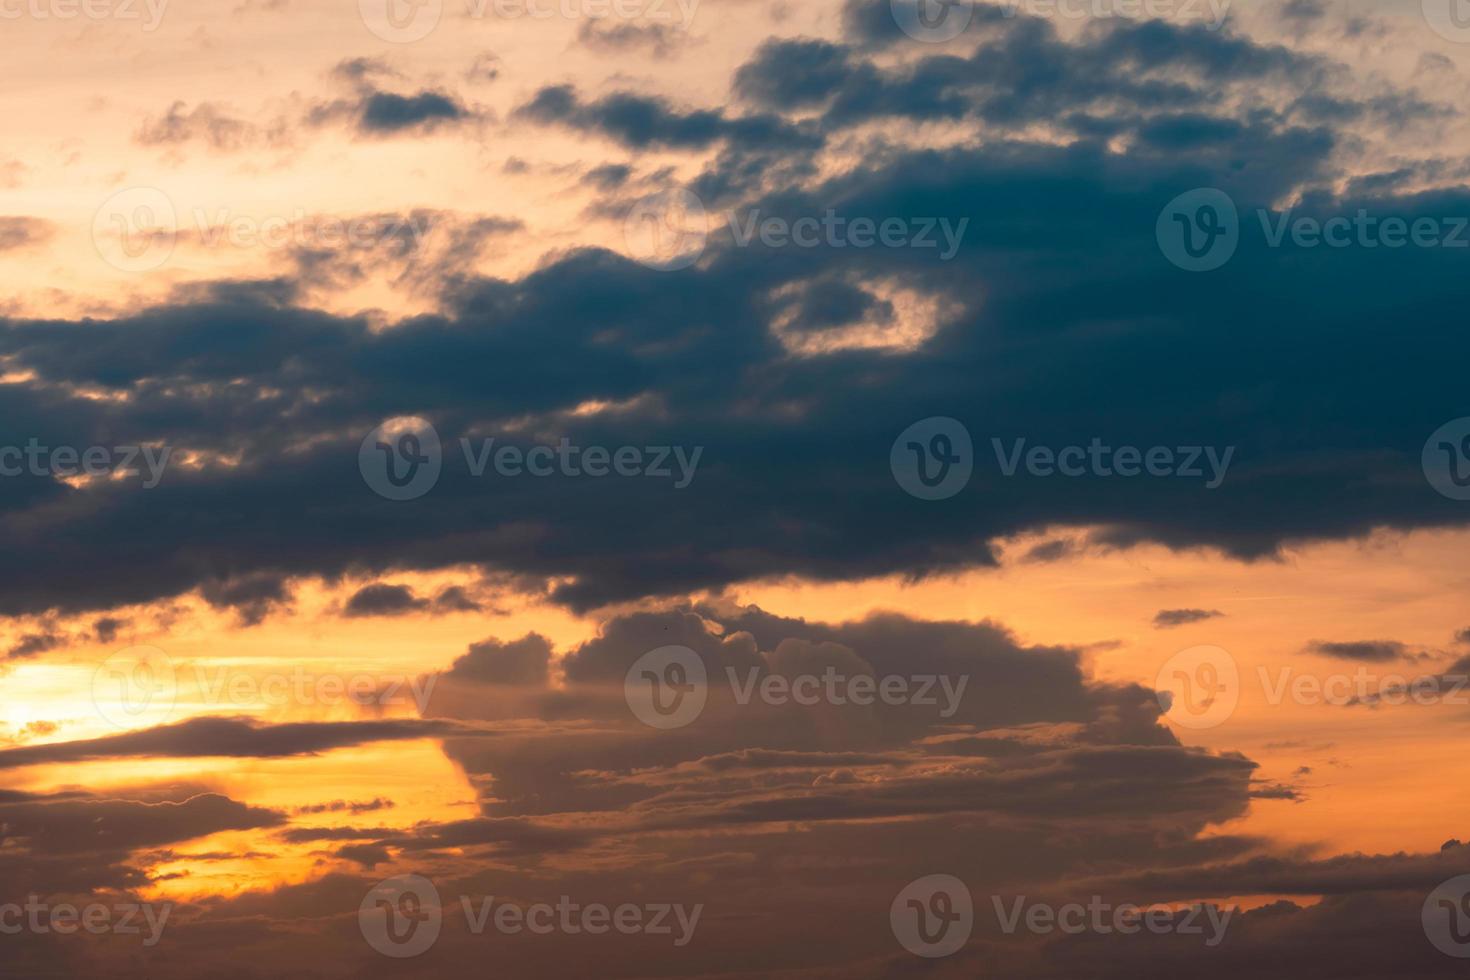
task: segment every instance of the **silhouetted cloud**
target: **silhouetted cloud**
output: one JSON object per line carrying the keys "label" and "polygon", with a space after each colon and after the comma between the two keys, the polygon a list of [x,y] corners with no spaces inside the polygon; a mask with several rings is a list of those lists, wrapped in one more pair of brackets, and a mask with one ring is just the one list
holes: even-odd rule
{"label": "silhouetted cloud", "polygon": [[1161,610],[1154,616],[1153,623],[1156,628],[1166,628],[1194,623],[1223,616],[1222,612],[1215,610],[1187,608]]}

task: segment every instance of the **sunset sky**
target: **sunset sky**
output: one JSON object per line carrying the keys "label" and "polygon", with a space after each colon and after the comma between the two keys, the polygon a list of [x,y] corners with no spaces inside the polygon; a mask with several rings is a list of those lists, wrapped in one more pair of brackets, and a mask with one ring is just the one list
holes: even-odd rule
{"label": "sunset sky", "polygon": [[[1470,519],[1470,3],[1456,0],[162,0],[0,0],[6,137],[0,153],[0,977],[606,977],[1407,978],[1465,976],[1470,958]],[[1088,903],[1157,916],[1158,929],[1123,930],[1113,912],[1073,930],[1045,926]],[[518,928],[559,902],[607,912],[604,928]],[[98,910],[98,929],[66,928],[63,907]]]}

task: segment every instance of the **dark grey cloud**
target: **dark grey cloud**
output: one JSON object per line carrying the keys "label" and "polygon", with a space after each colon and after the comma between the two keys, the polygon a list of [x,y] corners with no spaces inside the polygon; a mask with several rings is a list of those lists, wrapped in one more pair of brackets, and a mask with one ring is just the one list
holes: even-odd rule
{"label": "dark grey cloud", "polygon": [[361,801],[334,800],[328,803],[306,805],[294,808],[293,813],[300,814],[310,814],[348,812],[355,814],[393,808],[396,804],[391,800],[380,797],[376,797],[371,800]]}
{"label": "dark grey cloud", "polygon": [[234,113],[230,108],[214,102],[201,102],[191,107],[184,100],[177,100],[160,116],[146,120],[136,134],[137,143],[146,146],[179,146],[194,141],[202,142],[213,150],[225,152],[240,150],[264,140],[281,143],[287,136],[284,125],[278,124],[264,129]]}
{"label": "dark grey cloud", "polygon": [[386,92],[374,92],[365,99],[361,109],[360,129],[367,132],[390,133],[419,129],[431,129],[436,125],[461,121],[469,116],[469,111],[451,96],[442,92],[425,91],[409,95]]}
{"label": "dark grey cloud", "polygon": [[215,609],[232,609],[237,615],[241,624],[248,626],[257,625],[273,610],[290,604],[291,590],[285,577],[268,571],[256,571],[226,578],[211,578],[200,585],[200,595]]}
{"label": "dark grey cloud", "polygon": [[506,643],[495,640],[487,640],[471,645],[466,654],[456,659],[446,677],[450,679],[495,684],[545,684],[549,677],[549,667],[552,651],[550,642],[540,634],[530,633],[518,640]]}
{"label": "dark grey cloud", "polygon": [[121,630],[127,628],[130,624],[130,620],[118,617],[102,616],[93,621],[93,629],[98,643],[109,644],[114,641]]}
{"label": "dark grey cloud", "polygon": [[0,749],[0,770],[25,766],[116,758],[281,757],[312,754],[374,741],[476,736],[486,733],[443,721],[404,719],[334,722],[303,722],[271,724],[244,717],[203,716],[181,722],[109,736]]}
{"label": "dark grey cloud", "polygon": [[427,611],[437,614],[458,613],[481,611],[484,607],[463,586],[450,586],[440,590],[432,599],[417,595],[410,586],[390,583],[374,583],[358,589],[343,606],[343,614],[349,618],[398,616]]}
{"label": "dark grey cloud", "polygon": [[673,24],[654,22],[650,23],[616,22],[602,18],[585,18],[577,31],[577,42],[590,50],[603,54],[612,55],[632,53],[645,54],[658,60],[675,56],[687,38],[686,32]]}
{"label": "dark grey cloud", "polygon": [[1387,662],[1401,659],[1410,651],[1402,642],[1383,640],[1371,641],[1313,641],[1308,648],[1313,652],[1341,659],[1369,662]]}
{"label": "dark grey cloud", "polygon": [[344,615],[351,617],[390,616],[407,614],[427,608],[430,604],[429,600],[416,596],[412,588],[402,584],[374,583],[361,588],[350,597],[344,607]]}
{"label": "dark grey cloud", "polygon": [[0,822],[6,843],[40,854],[60,854],[90,852],[121,852],[183,841],[226,830],[241,830],[279,826],[285,821],[283,815],[273,810],[249,806],[217,794],[202,794],[179,801],[149,802],[101,798],[61,799],[43,798],[31,801],[0,804]]}
{"label": "dark grey cloud", "polygon": [[1206,609],[1185,608],[1161,610],[1154,616],[1153,621],[1156,628],[1166,628],[1189,624],[1223,616],[1224,614],[1218,610]]}
{"label": "dark grey cloud", "polygon": [[0,216],[0,252],[8,252],[24,250],[43,244],[51,239],[55,233],[55,228],[52,223],[43,219],[25,216]]}
{"label": "dark grey cloud", "polygon": [[586,103],[572,85],[544,87],[514,112],[515,118],[546,124],[563,125],[580,131],[597,132],[632,148],[702,149],[723,141],[735,141],[743,148],[779,148],[787,150],[815,147],[820,141],[810,127],[785,121],[779,115],[768,113],[732,117],[721,110],[676,108],[668,99],[620,92]]}
{"label": "dark grey cloud", "polygon": [[69,641],[64,634],[52,631],[34,632],[23,634],[6,652],[6,659],[16,660],[29,658],[66,645]]}

